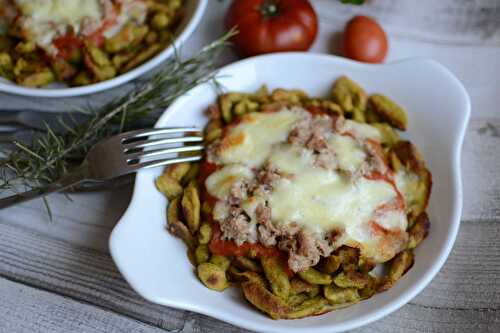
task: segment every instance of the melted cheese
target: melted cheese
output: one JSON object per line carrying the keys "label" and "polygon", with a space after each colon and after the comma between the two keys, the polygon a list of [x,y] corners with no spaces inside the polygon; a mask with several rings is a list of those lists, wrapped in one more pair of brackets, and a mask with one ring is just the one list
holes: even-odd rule
{"label": "melted cheese", "polygon": [[[359,178],[356,182],[352,182],[348,177],[334,171],[314,166],[312,156],[307,150],[294,147],[281,147],[270,159],[271,164],[281,170],[291,173],[292,177],[283,177],[273,185],[273,190],[268,199],[269,205],[272,209],[272,219],[278,223],[286,223],[292,221],[318,232],[340,228],[345,230],[349,233],[349,228],[356,228],[361,224],[368,222],[375,209],[385,203],[392,201],[396,195],[392,185],[384,181],[374,181],[363,178]],[[364,239],[357,239],[357,241],[364,241]]]}
{"label": "melted cheese", "polygon": [[282,144],[275,147],[272,153],[269,157],[269,163],[276,168],[281,171],[288,174],[298,174],[311,167],[312,167],[313,156],[313,152],[309,150],[297,146],[286,144]]}
{"label": "melted cheese", "polygon": [[[333,155],[332,160],[333,167],[326,167],[315,162],[317,157],[314,151],[301,146],[288,143],[287,138],[295,123],[304,117],[305,111],[293,110],[284,110],[274,113],[253,113],[246,116],[241,123],[230,129],[222,141],[220,150],[217,157],[219,165],[230,164],[215,172],[206,180],[206,187],[210,194],[222,200],[227,196],[232,185],[243,179],[250,179],[254,177],[252,170],[268,164],[282,176],[272,182],[270,191],[257,194],[261,197],[244,198],[241,207],[255,224],[255,209],[259,203],[266,203],[271,209],[271,219],[274,224],[285,225],[293,222],[316,233],[324,233],[334,230],[343,230],[342,244],[360,247],[364,254],[379,262],[390,259],[400,248],[405,241],[407,223],[405,211],[392,205],[397,198],[398,194],[393,184],[384,179],[374,180],[362,176],[363,165],[370,162],[362,142],[366,140],[380,141],[380,133],[375,127],[346,120],[340,133],[332,131],[326,135],[327,145]],[[215,206],[214,219],[226,217],[229,207],[227,203],[220,201]]]}
{"label": "melted cheese", "polygon": [[57,52],[57,48],[52,44],[53,40],[68,33],[69,27],[77,36],[85,25],[92,25],[97,29],[100,24],[103,13],[99,0],[87,0],[83,1],[75,0],[15,0],[22,18],[19,22],[22,28],[24,37],[29,40],[34,41],[37,45],[45,50],[49,54],[54,56]]}
{"label": "melted cheese", "polygon": [[228,165],[217,171],[213,173],[207,178],[206,182],[206,186],[209,193],[213,196],[219,199],[225,199],[229,193],[231,188],[235,183],[246,179],[250,179],[254,176],[252,171],[248,168],[244,166],[240,165]]}
{"label": "melted cheese", "polygon": [[361,167],[365,160],[367,156],[366,154],[356,141],[352,137],[344,135],[340,135],[334,134],[328,141],[328,145],[332,150],[336,152],[336,156],[338,165],[340,169],[345,170],[350,172],[354,172]]}
{"label": "melted cheese", "polygon": [[369,139],[381,142],[381,134],[379,129],[368,124],[360,123],[348,119],[344,122],[342,130],[347,133],[351,133],[352,134],[359,139]]}
{"label": "melted cheese", "polygon": [[144,1],[140,0],[122,0],[119,13],[114,24],[107,28],[104,32],[104,37],[109,38],[115,35],[129,22],[136,22],[141,24],[145,21],[148,9],[147,5]]}
{"label": "melted cheese", "polygon": [[[368,180],[362,177],[358,183],[351,183],[337,174],[326,171],[316,172],[305,172],[293,180],[281,180],[269,198],[273,219],[280,222],[293,221],[319,231],[333,230],[337,228],[344,229],[348,232],[349,228],[356,227],[368,221],[376,208],[394,198],[395,194],[391,185],[385,182]],[[362,238],[357,241],[364,241]]]}
{"label": "melted cheese", "polygon": [[410,209],[412,204],[416,201],[419,191],[419,176],[412,172],[408,172],[402,169],[396,173],[395,178],[396,185],[398,189],[403,196],[407,205],[407,209]]}
{"label": "melted cheese", "polygon": [[293,124],[302,116],[299,113],[287,110],[273,113],[252,113],[244,116],[240,124],[234,127],[222,143],[223,150],[220,156],[220,160],[222,164],[237,163],[241,163],[251,167],[256,167],[261,166],[270,155],[273,145],[286,140]]}
{"label": "melted cheese", "polygon": [[15,0],[19,7],[23,15],[31,17],[34,24],[44,24],[50,22],[56,25],[62,24],[77,27],[84,18],[88,18],[99,19],[101,16],[101,8],[98,0],[22,0]]}
{"label": "melted cheese", "polygon": [[57,48],[53,45],[53,41],[60,36],[64,36],[71,30],[75,35],[87,36],[97,31],[102,31],[106,38],[114,36],[128,22],[133,21],[141,23],[145,20],[147,9],[144,0],[118,0],[114,1],[108,0],[14,0],[21,15],[20,23],[25,38],[34,42],[51,56],[57,54]]}

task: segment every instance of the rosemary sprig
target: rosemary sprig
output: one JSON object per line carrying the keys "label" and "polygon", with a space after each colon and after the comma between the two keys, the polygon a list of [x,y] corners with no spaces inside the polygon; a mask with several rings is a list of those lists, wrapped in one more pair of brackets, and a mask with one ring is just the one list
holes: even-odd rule
{"label": "rosemary sprig", "polygon": [[87,152],[95,143],[102,139],[115,134],[132,129],[138,126],[145,127],[153,125],[157,117],[172,101],[198,84],[214,80],[217,59],[227,42],[236,32],[231,31],[205,47],[197,55],[187,60],[180,60],[178,55],[162,69],[149,79],[137,82],[131,92],[106,104],[96,111],[89,108],[74,111],[88,113],[90,117],[86,123],[79,125],[64,123],[68,130],[65,135],[56,135],[49,126],[46,133],[38,138],[29,146],[19,142],[15,142],[16,149],[5,152],[6,158],[0,161],[0,191],[11,191],[36,189],[56,180],[73,168],[79,165]]}

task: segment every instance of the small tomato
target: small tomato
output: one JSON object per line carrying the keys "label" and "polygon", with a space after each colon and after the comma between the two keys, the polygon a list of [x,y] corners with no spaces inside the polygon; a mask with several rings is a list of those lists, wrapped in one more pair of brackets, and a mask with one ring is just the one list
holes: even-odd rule
{"label": "small tomato", "polygon": [[343,54],[347,57],[359,61],[371,63],[380,63],[385,59],[388,49],[388,40],[385,32],[377,22],[371,18],[364,16],[356,16],[349,21],[345,28],[342,40]]}
{"label": "small tomato", "polygon": [[237,27],[239,34],[233,38],[233,43],[238,54],[244,57],[267,53],[285,51],[304,51],[310,48],[315,39],[318,29],[318,22],[316,14],[308,0],[234,0],[227,13],[225,23],[227,29]]}

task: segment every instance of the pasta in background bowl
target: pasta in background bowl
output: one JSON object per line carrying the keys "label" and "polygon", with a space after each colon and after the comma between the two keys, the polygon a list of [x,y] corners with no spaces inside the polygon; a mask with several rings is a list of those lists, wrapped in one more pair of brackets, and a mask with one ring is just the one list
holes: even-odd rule
{"label": "pasta in background bowl", "polygon": [[[347,75],[366,89],[369,94],[379,92],[392,98],[407,109],[408,117],[408,130],[404,136],[419,147],[433,176],[434,185],[428,211],[433,226],[429,236],[415,251],[415,265],[392,288],[367,300],[324,315],[291,321],[273,321],[250,307],[242,299],[240,293],[234,287],[220,293],[207,289],[201,284],[186,257],[185,244],[165,232],[165,215],[166,199],[153,185],[161,170],[144,171],[138,174],[133,197],[128,209],[114,230],[110,240],[111,254],[122,274],[137,292],[152,302],[206,314],[248,329],[265,332],[304,332],[313,330],[317,332],[335,332],[347,330],[366,324],[392,312],[406,303],[426,286],[442,266],[453,244],[458,228],[462,204],[460,173],[460,150],[470,111],[469,99],[463,87],[453,75],[442,66],[430,60],[410,60],[384,65],[366,65],[331,56],[294,53],[287,53],[251,58],[221,69],[220,82],[227,91],[255,92],[262,84],[268,84],[269,88],[301,89],[313,96],[328,96],[333,81],[343,75]],[[171,106],[158,122],[158,127],[195,125],[203,128],[207,120],[203,111],[216,99],[217,91],[209,84],[194,89]],[[437,84],[440,90],[433,89]]]}
{"label": "pasta in background bowl", "polygon": [[201,20],[208,0],[170,0],[166,1],[122,0],[98,0],[86,1],[84,5],[74,0],[29,1],[21,0],[0,0],[0,19],[0,91],[31,96],[50,97],[74,96],[93,93],[114,87],[131,80],[147,72],[172,55],[175,48],[183,44]]}

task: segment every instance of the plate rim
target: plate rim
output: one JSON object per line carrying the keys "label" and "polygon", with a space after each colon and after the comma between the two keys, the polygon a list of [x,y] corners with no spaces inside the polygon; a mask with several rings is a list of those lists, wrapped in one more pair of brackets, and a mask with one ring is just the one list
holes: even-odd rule
{"label": "plate rim", "polygon": [[79,87],[61,88],[47,89],[49,88],[36,88],[24,87],[14,83],[8,83],[0,81],[0,92],[10,94],[31,97],[54,98],[83,96],[96,93],[100,93],[124,84],[137,78],[142,75],[147,73],[172,56],[176,50],[180,49],[198,26],[201,21],[209,0],[192,0],[196,2],[192,16],[183,29],[175,39],[173,43],[152,58],[141,65],[133,69],[108,80],[92,84]]}

